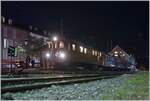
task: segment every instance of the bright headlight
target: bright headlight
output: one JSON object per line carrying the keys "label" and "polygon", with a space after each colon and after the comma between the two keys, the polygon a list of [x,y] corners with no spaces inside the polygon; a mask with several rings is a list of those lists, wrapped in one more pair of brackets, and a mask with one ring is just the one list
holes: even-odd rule
{"label": "bright headlight", "polygon": [[50,57],[50,53],[46,53],[46,57],[49,58]]}
{"label": "bright headlight", "polygon": [[67,56],[66,55],[64,52],[61,52],[59,55],[60,58],[63,59]]}

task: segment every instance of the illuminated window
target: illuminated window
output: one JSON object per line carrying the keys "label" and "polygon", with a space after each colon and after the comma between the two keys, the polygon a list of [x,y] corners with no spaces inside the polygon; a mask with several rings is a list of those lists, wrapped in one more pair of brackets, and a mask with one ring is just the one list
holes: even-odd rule
{"label": "illuminated window", "polygon": [[53,48],[53,46],[52,42],[47,42],[49,48]]}
{"label": "illuminated window", "polygon": [[118,57],[118,54],[113,55],[117,57]]}
{"label": "illuminated window", "polygon": [[125,54],[121,54],[124,56],[125,56]]}
{"label": "illuminated window", "polygon": [[55,43],[55,48],[57,48],[57,43]]}
{"label": "illuminated window", "polygon": [[8,44],[11,46],[13,46],[13,40],[8,40]]}
{"label": "illuminated window", "polygon": [[75,51],[75,44],[72,44],[72,50]]}
{"label": "illuminated window", "polygon": [[102,54],[101,51],[99,55],[101,58]]}
{"label": "illuminated window", "polygon": [[59,47],[60,48],[64,48],[64,43],[61,41],[60,40]]}
{"label": "illuminated window", "polygon": [[95,51],[95,56],[97,56],[97,51]]}
{"label": "illuminated window", "polygon": [[116,50],[114,53],[118,53]]}
{"label": "illuminated window", "polygon": [[120,55],[122,53],[120,50]]}
{"label": "illuminated window", "polygon": [[8,19],[8,24],[12,25],[10,24],[12,24],[12,20],[10,19]]}
{"label": "illuminated window", "polygon": [[87,48],[84,48],[84,52],[86,55],[87,51]]}
{"label": "illuminated window", "polygon": [[94,50],[92,50],[92,55],[94,55]]}
{"label": "illuminated window", "polygon": [[7,48],[7,39],[4,38],[4,48]]}
{"label": "illuminated window", "polygon": [[80,52],[83,53],[83,48],[84,47],[80,46]]}

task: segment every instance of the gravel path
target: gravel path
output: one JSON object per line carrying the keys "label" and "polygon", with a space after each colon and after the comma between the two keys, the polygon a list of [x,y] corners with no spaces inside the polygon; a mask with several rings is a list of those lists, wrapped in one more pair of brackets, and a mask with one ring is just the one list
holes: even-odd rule
{"label": "gravel path", "polygon": [[128,78],[129,78],[130,74],[125,74],[121,76],[116,78],[106,79],[100,80],[84,83],[73,84],[67,85],[53,85],[50,87],[34,90],[27,91],[23,93],[18,92],[16,93],[8,93],[2,94],[2,99],[6,100],[10,99],[19,100],[100,100],[102,96],[108,93],[112,93],[116,90],[123,84],[125,83]]}

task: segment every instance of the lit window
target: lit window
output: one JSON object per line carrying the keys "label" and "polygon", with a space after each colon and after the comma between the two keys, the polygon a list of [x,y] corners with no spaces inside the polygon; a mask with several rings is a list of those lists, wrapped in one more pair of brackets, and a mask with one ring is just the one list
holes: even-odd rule
{"label": "lit window", "polygon": [[120,50],[120,55],[122,53]]}
{"label": "lit window", "polygon": [[10,19],[8,19],[8,24],[12,25],[10,24],[12,24],[12,20]]}
{"label": "lit window", "polygon": [[95,56],[97,56],[97,51],[95,51]]}
{"label": "lit window", "polygon": [[8,44],[11,46],[13,46],[13,40],[8,40]]}
{"label": "lit window", "polygon": [[60,48],[64,48],[64,43],[61,41],[60,40],[59,47]]}
{"label": "lit window", "polygon": [[57,43],[55,43],[55,48],[57,48]]}
{"label": "lit window", "polygon": [[7,39],[4,38],[4,48],[7,48]]}
{"label": "lit window", "polygon": [[84,47],[80,46],[80,52],[83,53],[83,48]]}
{"label": "lit window", "polygon": [[94,55],[94,50],[92,50],[92,55]]}
{"label": "lit window", "polygon": [[84,48],[84,52],[86,55],[87,51],[87,48]]}
{"label": "lit window", "polygon": [[53,48],[53,46],[52,42],[47,42],[49,48]]}
{"label": "lit window", "polygon": [[101,51],[99,55],[101,58],[102,54]]}
{"label": "lit window", "polygon": [[116,50],[114,53],[118,53]]}
{"label": "lit window", "polygon": [[75,44],[72,44],[72,50],[75,51]]}
{"label": "lit window", "polygon": [[113,55],[117,57],[118,57],[118,54]]}
{"label": "lit window", "polygon": [[125,56],[125,54],[121,54],[124,56]]}

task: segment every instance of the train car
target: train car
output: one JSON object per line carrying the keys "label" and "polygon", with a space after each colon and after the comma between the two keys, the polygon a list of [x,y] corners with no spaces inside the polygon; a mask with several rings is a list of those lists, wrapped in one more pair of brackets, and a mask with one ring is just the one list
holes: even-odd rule
{"label": "train car", "polygon": [[104,68],[108,67],[119,68],[119,67],[126,68],[123,63],[119,62],[116,58],[105,54],[100,51],[84,45],[81,43],[71,40],[62,39],[55,36],[48,42],[48,47],[43,53],[45,56],[46,62],[47,62],[45,66],[52,67],[55,69],[57,68],[62,69],[78,69],[80,66],[80,69],[97,70],[100,68]]}

